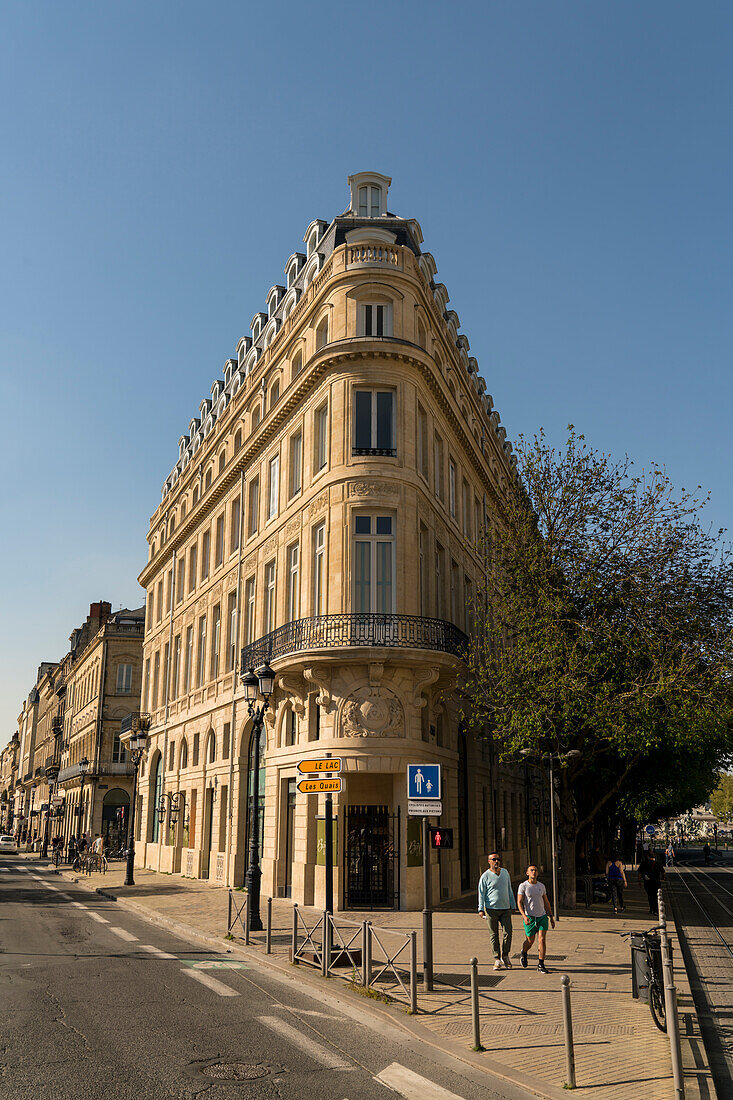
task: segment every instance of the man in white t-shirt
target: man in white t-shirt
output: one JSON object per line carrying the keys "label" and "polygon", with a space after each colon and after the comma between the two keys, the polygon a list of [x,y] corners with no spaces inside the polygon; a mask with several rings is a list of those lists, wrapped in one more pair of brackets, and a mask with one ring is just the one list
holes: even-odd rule
{"label": "man in white t-shirt", "polygon": [[546,937],[549,922],[555,928],[555,922],[550,903],[544,885],[538,881],[538,868],[531,864],[527,869],[527,878],[517,889],[517,904],[523,920],[526,937],[521,952],[521,966],[526,969],[528,964],[527,953],[537,935],[539,940],[538,953],[538,970],[543,973],[548,973],[545,965]]}

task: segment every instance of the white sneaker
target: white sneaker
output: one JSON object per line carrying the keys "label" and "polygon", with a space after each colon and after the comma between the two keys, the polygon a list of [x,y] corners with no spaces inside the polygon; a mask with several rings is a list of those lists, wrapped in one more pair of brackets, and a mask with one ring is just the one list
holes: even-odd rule
{"label": "white sneaker", "polygon": [[507,969],[511,969],[513,964],[511,962],[509,958],[510,957],[504,957],[503,962],[504,967]]}
{"label": "white sneaker", "polygon": [[500,970],[504,968],[504,964],[501,959],[497,958],[494,963],[493,969],[496,971]]}

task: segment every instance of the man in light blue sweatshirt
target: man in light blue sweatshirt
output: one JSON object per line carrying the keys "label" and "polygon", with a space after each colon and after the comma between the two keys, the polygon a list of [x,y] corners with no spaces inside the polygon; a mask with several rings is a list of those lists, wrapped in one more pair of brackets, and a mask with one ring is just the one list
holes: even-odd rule
{"label": "man in light blue sweatshirt", "polygon": [[[508,871],[502,867],[501,855],[494,853],[489,856],[489,867],[480,877],[478,889],[478,913],[488,920],[493,952],[495,957],[494,970],[513,967],[509,957],[512,940],[512,929],[511,912],[515,907],[515,900]],[[499,924],[503,930],[501,952],[499,942]]]}

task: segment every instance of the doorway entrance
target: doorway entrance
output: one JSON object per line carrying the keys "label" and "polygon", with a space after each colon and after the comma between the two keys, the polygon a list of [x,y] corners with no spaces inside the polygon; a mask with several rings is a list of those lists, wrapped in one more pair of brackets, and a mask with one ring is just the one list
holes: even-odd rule
{"label": "doorway entrance", "polygon": [[347,908],[387,908],[398,909],[400,891],[399,810],[393,815],[387,806],[346,806],[345,893],[344,903]]}
{"label": "doorway entrance", "polygon": [[210,874],[211,846],[212,848],[213,828],[214,798],[215,792],[213,787],[207,787],[205,791],[204,818],[204,828],[201,876],[202,879],[208,879]]}
{"label": "doorway entrance", "polygon": [[285,873],[284,896],[288,898],[292,897],[292,888],[295,828],[296,788],[296,779],[287,779],[286,801],[285,856]]}
{"label": "doorway entrance", "polygon": [[125,845],[127,840],[127,830],[129,817],[130,795],[121,788],[114,788],[106,793],[103,800],[101,833],[106,851],[120,849]]}

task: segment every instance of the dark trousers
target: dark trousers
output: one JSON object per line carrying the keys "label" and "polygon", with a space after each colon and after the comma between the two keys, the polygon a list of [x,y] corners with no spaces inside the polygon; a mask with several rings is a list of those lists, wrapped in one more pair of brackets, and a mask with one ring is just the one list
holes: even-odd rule
{"label": "dark trousers", "polygon": [[623,908],[624,902],[623,892],[624,888],[622,880],[609,880],[609,884],[611,892],[611,898],[614,909],[615,910]]}
{"label": "dark trousers", "polygon": [[645,890],[649,901],[650,913],[654,915],[658,915],[658,886],[651,883],[645,883]]}

